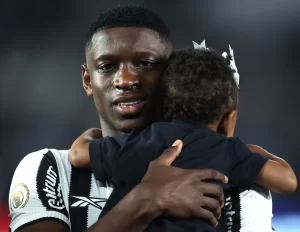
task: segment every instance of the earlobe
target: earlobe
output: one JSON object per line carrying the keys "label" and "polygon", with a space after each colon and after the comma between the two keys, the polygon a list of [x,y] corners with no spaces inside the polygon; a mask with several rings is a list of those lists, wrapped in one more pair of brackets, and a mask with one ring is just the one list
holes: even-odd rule
{"label": "earlobe", "polygon": [[83,87],[85,91],[88,96],[93,96],[93,94],[92,90],[90,74],[88,68],[86,64],[83,64],[82,67],[82,79]]}

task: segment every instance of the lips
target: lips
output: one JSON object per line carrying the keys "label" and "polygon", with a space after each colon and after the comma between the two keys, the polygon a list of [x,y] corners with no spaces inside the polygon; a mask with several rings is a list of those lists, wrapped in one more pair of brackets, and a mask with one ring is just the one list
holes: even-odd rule
{"label": "lips", "polygon": [[142,110],[145,104],[145,98],[143,97],[120,97],[114,101],[115,109],[123,116],[131,116],[139,114]]}

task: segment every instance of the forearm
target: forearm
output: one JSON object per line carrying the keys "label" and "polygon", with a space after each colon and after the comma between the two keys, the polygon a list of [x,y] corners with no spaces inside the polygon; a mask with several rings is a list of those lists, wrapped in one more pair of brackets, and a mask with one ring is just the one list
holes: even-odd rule
{"label": "forearm", "polygon": [[69,159],[72,165],[77,168],[90,168],[91,166],[90,161],[90,157],[88,152],[89,150],[89,142],[87,142],[87,143],[76,146],[73,146],[70,150],[69,155]]}
{"label": "forearm", "polygon": [[102,132],[101,130],[96,128],[93,128],[86,131],[79,137],[75,140],[71,147],[71,148],[78,147],[78,145],[86,144],[90,142],[95,139],[103,137],[102,136]]}
{"label": "forearm", "polygon": [[90,228],[85,231],[88,232],[125,232],[129,231],[134,232],[144,231],[153,220],[160,214],[158,209],[155,205],[151,199],[152,197],[145,191],[141,185],[138,185],[126,196],[108,213]]}

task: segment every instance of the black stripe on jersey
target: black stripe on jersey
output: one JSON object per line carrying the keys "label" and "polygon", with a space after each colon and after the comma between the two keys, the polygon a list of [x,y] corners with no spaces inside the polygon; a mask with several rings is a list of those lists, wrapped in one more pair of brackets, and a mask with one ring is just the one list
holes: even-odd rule
{"label": "black stripe on jersey", "polygon": [[41,161],[40,165],[38,169],[36,180],[37,194],[43,205],[48,211],[54,211],[59,212],[63,214],[69,219],[69,215],[65,203],[63,199],[60,180],[59,173],[55,157],[50,150],[44,156]]}
{"label": "black stripe on jersey", "polygon": [[85,197],[89,198],[90,197],[91,185],[91,179],[92,175],[91,171],[88,170],[78,169],[72,166],[71,175],[70,191],[69,196],[69,209],[71,221],[71,231],[74,232],[81,232],[87,229],[88,223],[88,205],[85,206],[87,207],[72,207],[72,206],[78,199],[71,197],[74,196]]}
{"label": "black stripe on jersey", "polygon": [[237,188],[230,188],[232,189],[226,191],[224,195],[225,195],[225,211],[226,217],[227,231],[234,232],[239,232],[241,228],[241,219],[240,215],[241,209],[241,202],[239,192],[242,191]]}

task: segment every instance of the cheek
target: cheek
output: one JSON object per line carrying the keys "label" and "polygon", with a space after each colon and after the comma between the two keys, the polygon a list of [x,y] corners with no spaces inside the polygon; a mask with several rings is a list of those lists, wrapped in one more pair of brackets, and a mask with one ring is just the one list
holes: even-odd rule
{"label": "cheek", "polygon": [[110,95],[110,84],[107,80],[103,80],[103,78],[95,77],[93,77],[91,83],[92,88],[93,92],[94,100],[97,106],[98,110],[101,110],[105,105],[109,104],[108,100]]}
{"label": "cheek", "polygon": [[145,86],[149,91],[154,92],[152,94],[156,92],[159,88],[161,86],[160,83],[160,72],[159,74],[153,75],[147,78],[145,82]]}

